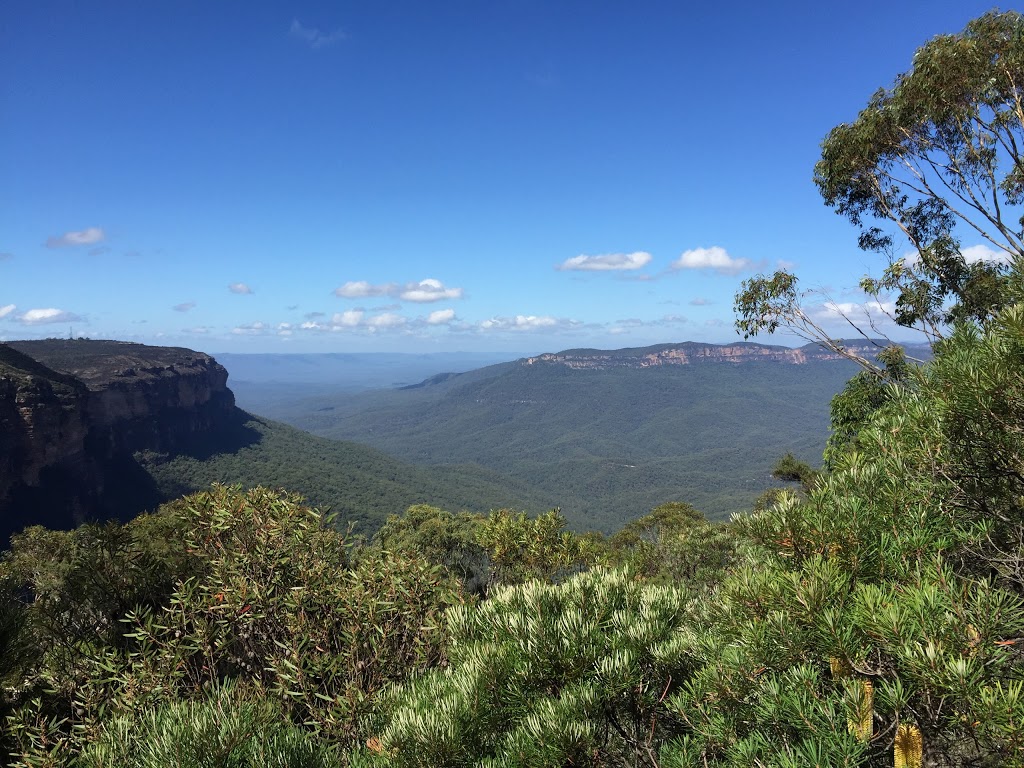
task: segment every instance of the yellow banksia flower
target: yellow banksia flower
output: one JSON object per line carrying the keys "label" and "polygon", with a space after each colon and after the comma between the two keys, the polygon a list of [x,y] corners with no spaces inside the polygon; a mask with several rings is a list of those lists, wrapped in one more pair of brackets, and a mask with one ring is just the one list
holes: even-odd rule
{"label": "yellow banksia flower", "polygon": [[845,658],[836,657],[832,656],[829,660],[831,672],[834,679],[840,679],[848,677],[852,674],[852,668],[850,664]]}
{"label": "yellow banksia flower", "polygon": [[873,685],[870,680],[865,679],[856,681],[856,685],[859,694],[855,712],[848,717],[848,730],[862,741],[869,741],[873,734]]}
{"label": "yellow banksia flower", "polygon": [[902,723],[897,728],[894,745],[894,768],[921,768],[923,761],[923,742],[921,732],[917,726],[912,724]]}

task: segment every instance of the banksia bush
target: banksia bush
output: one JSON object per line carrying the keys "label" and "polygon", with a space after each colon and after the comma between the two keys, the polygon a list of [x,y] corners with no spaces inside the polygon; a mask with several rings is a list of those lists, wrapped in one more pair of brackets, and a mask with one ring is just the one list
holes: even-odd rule
{"label": "banksia bush", "polygon": [[873,734],[873,684],[869,679],[853,680],[852,689],[854,696],[852,712],[848,717],[848,730],[862,741],[869,741]]}
{"label": "banksia bush", "polygon": [[921,732],[917,726],[912,724],[902,723],[897,728],[894,745],[894,768],[921,768],[923,761],[923,742]]}

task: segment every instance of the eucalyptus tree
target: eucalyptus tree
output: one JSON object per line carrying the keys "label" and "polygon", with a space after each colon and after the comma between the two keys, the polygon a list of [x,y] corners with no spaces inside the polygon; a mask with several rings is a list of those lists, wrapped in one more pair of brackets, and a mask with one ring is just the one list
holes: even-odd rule
{"label": "eucalyptus tree", "polygon": [[[933,342],[946,336],[950,326],[960,321],[983,323],[1014,296],[1007,268],[1024,254],[1024,17],[1015,12],[990,12],[970,22],[961,33],[934,37],[916,52],[912,67],[889,88],[878,90],[853,122],[836,126],[825,139],[813,177],[826,203],[858,227],[860,248],[884,254],[888,263],[880,279],[865,278],[860,286],[878,301],[876,309],[883,310],[888,296],[896,297],[889,316],[899,325],[920,330]],[[836,346],[819,322],[803,307],[796,276],[784,271],[746,281],[736,299],[737,328],[745,337],[786,327],[812,340]],[[866,336],[879,332],[869,319],[866,328],[850,317],[851,327]],[[878,375],[883,371],[875,363],[849,355]],[[964,240],[982,243],[965,249]]]}

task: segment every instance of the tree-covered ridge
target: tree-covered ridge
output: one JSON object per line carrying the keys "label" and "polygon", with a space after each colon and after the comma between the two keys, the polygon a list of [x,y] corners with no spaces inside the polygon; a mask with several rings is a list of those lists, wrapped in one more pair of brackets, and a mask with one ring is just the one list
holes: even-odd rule
{"label": "tree-covered ridge", "polygon": [[409,390],[314,398],[271,409],[268,414],[321,436],[366,443],[401,459],[441,471],[445,464],[475,463],[533,490],[544,503],[527,505],[534,510],[557,504],[575,528],[614,531],[627,519],[662,503],[683,498],[718,521],[747,508],[771,484],[770,471],[778,457],[789,450],[805,461],[815,461],[824,448],[828,425],[828,403],[856,369],[844,360],[794,365],[767,362],[595,370],[545,364],[506,364],[463,374],[437,384]]}
{"label": "tree-covered ridge", "polygon": [[212,483],[285,488],[306,498],[314,506],[333,511],[341,526],[353,525],[359,533],[370,535],[380,527],[389,515],[415,504],[431,504],[450,509],[480,512],[506,507],[543,508],[552,504],[523,483],[516,483],[498,473],[473,465],[420,468],[367,446],[314,436],[288,426],[237,411],[234,425],[215,440],[206,439],[192,451],[175,455],[141,454],[137,457],[165,500],[207,488]]}

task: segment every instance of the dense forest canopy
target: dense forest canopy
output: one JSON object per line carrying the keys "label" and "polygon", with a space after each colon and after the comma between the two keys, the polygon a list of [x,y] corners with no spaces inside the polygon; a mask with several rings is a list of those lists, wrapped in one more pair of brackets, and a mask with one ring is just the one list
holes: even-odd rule
{"label": "dense forest canopy", "polygon": [[[994,12],[920,49],[913,70],[872,100],[860,121],[830,134],[818,173],[825,200],[856,221],[888,217],[918,249],[919,262],[889,267],[904,321],[941,332],[933,362],[914,368],[895,352],[835,400],[835,432],[823,473],[785,456],[776,473],[801,485],[772,493],[727,525],[713,525],[687,503],[663,505],[609,537],[570,533],[556,510],[534,518],[507,509],[475,516],[420,505],[389,519],[373,541],[354,546],[299,499],[283,492],[215,486],[128,523],[57,532],[34,528],[18,536],[0,564],[0,670],[5,747],[14,766],[147,766],[659,766],[663,768],[843,766],[1024,766],[1024,275],[1016,216],[1024,75],[1024,18]],[[1013,259],[974,270],[953,235],[970,220],[954,202],[979,198],[975,212],[1002,210],[990,224]],[[768,303],[747,308],[757,331],[800,317],[765,293]],[[861,242],[886,248],[885,236],[869,227]],[[996,159],[1014,166],[997,176]],[[929,174],[943,178],[945,198]]]}

